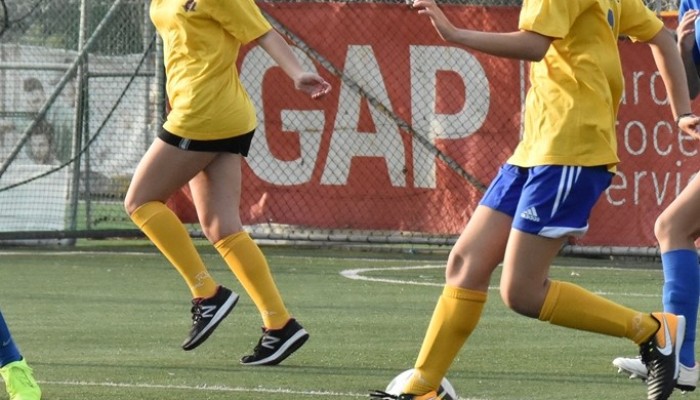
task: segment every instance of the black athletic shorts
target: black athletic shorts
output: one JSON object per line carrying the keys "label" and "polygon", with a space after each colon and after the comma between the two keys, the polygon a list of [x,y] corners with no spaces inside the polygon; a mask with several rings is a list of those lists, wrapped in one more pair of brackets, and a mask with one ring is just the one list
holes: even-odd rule
{"label": "black athletic shorts", "polygon": [[212,140],[194,140],[181,137],[162,129],[158,133],[159,138],[168,144],[175,146],[181,149],[189,151],[212,152],[227,152],[236,154],[240,154],[244,157],[247,157],[255,130],[242,135],[229,138]]}

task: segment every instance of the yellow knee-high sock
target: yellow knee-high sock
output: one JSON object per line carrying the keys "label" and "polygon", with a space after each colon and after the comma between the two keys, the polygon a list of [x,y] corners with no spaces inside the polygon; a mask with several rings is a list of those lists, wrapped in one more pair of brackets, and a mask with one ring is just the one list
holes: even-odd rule
{"label": "yellow knee-high sock", "polygon": [[604,334],[612,336],[629,338],[639,345],[644,342],[655,333],[658,328],[658,322],[649,314],[642,313],[618,304],[590,292],[576,285],[567,282],[557,281],[552,281],[539,316],[540,320],[549,322],[555,325]]}
{"label": "yellow knee-high sock", "polygon": [[269,329],[278,329],[284,326],[290,317],[271,274],[268,264],[261,250],[248,234],[247,232],[240,232],[222,239],[215,244],[216,248],[251,298],[261,314],[264,326]]}
{"label": "yellow knee-high sock", "polygon": [[175,214],[162,202],[152,201],[142,205],[130,215],[132,220],[146,235],[179,272],[192,292],[194,298],[205,298],[213,296],[216,292],[218,286],[206,269],[189,235],[184,226]]}
{"label": "yellow knee-high sock", "polygon": [[480,318],[487,297],[486,293],[455,287],[445,286],[436,306],[415,365],[416,372],[404,389],[404,393],[419,394],[424,394],[437,389],[451,364],[469,336],[475,328]]}

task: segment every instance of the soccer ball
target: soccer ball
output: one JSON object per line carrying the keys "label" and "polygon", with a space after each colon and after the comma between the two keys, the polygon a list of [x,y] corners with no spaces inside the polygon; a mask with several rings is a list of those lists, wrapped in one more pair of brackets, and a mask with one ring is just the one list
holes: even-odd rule
{"label": "soccer ball", "polygon": [[[408,370],[404,371],[391,380],[386,389],[386,393],[397,396],[401,394],[405,386],[415,371],[413,368]],[[444,377],[438,390],[438,398],[444,400],[457,400],[458,398],[455,390],[451,383]]]}

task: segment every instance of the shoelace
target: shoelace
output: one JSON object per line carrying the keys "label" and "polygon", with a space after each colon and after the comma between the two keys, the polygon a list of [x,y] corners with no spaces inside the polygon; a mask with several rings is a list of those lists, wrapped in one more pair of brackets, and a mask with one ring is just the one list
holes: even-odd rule
{"label": "shoelace", "polygon": [[192,299],[192,307],[191,309],[193,324],[196,324],[202,317],[202,305],[201,307],[202,299]]}
{"label": "shoelace", "polygon": [[652,340],[648,342],[641,345],[640,357],[642,362],[645,366],[648,366],[652,361],[652,354],[654,351],[654,344]]}
{"label": "shoelace", "polygon": [[254,356],[258,356],[260,351],[262,347],[262,343],[263,343],[265,337],[269,335],[270,331],[266,329],[263,327],[262,329],[263,333],[261,337],[256,345],[253,350],[253,354]]}

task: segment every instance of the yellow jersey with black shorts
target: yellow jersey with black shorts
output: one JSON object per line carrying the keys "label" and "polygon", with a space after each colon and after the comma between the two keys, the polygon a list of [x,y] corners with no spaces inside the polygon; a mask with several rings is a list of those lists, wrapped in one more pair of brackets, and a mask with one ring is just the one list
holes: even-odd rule
{"label": "yellow jersey with black shorts", "polygon": [[167,93],[171,109],[163,128],[174,135],[194,141],[220,140],[247,134],[254,130],[257,124],[255,109],[239,78],[236,63],[241,46],[258,38],[272,29],[253,0],[151,0],[150,17],[163,41],[165,70],[167,78]]}
{"label": "yellow jersey with black shorts", "polygon": [[554,39],[543,60],[530,64],[530,88],[527,95],[524,116],[524,136],[508,162],[523,167],[542,165],[606,166],[613,172],[618,161],[615,123],[624,85],[617,38],[622,34],[636,41],[649,41],[664,27],[662,21],[639,0],[524,0],[519,19],[519,29],[538,33]]}

